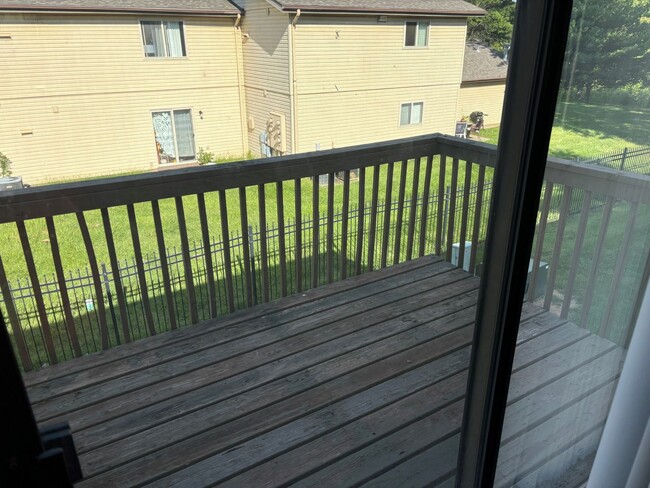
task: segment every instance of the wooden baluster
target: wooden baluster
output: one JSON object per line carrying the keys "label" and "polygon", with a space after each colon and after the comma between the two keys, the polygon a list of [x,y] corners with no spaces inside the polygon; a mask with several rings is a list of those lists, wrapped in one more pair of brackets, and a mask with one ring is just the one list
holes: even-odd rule
{"label": "wooden baluster", "polygon": [[479,174],[477,186],[477,194],[476,199],[472,238],[472,245],[470,253],[470,258],[469,269],[471,273],[475,274],[478,246],[480,235],[483,198],[485,175],[485,166],[479,166]]}
{"label": "wooden baluster", "polygon": [[251,267],[251,258],[249,246],[250,246],[248,227],[247,209],[246,188],[244,187],[239,187],[240,213],[242,243],[244,258],[244,270],[245,286],[246,302],[249,308],[253,305],[252,280]]}
{"label": "wooden baluster", "polygon": [[341,275],[341,279],[347,279],[347,273],[348,232],[349,216],[349,208],[350,186],[350,170],[345,170],[344,173],[343,200],[342,204],[341,241],[341,254],[340,259]]}
{"label": "wooden baluster", "polygon": [[[54,345],[52,333],[44,302],[40,283],[36,269],[30,244],[24,221],[16,221],[17,227],[33,291],[45,344],[49,359],[51,364],[56,364],[58,361],[56,350]],[[97,281],[100,279],[97,274]]]}
{"label": "wooden baluster", "polygon": [[167,251],[164,238],[164,234],[158,200],[153,200],[151,204],[159,257],[161,265],[161,269],[165,294],[166,305],[171,329],[174,330],[178,327],[176,316],[173,291],[172,292],[171,281],[167,256]]}
{"label": "wooden baluster", "polygon": [[179,229],[185,281],[189,307],[191,323],[195,324],[199,322],[197,302],[196,297],[193,279],[193,275],[189,245],[184,208],[182,197],[178,196],[175,199]]}
{"label": "wooden baluster", "polygon": [[[286,257],[285,226],[284,208],[283,189],[283,182],[279,180],[276,184],[276,196],[277,200],[276,204],[277,208],[278,230],[278,239],[280,259],[280,268],[281,292],[283,297],[287,296],[288,292],[287,266]],[[264,261],[266,260],[266,256],[264,256]]]}
{"label": "wooden baluster", "polygon": [[368,260],[368,270],[371,271],[374,269],[374,254],[375,248],[376,230],[378,207],[378,194],[379,186],[380,166],[375,164],[373,174],[373,181],[371,205],[371,219],[369,233]]}
{"label": "wooden baluster", "polygon": [[333,283],[334,245],[333,241],[334,227],[334,186],[335,184],[334,173],[328,173],[327,214],[327,279],[328,283]]}
{"label": "wooden baluster", "polygon": [[[610,328],[612,314],[616,301],[623,273],[624,273],[625,263],[636,221],[638,210],[638,203],[633,201],[629,210],[628,219],[622,241],[619,248],[617,260],[615,265],[606,307],[603,316],[599,330],[599,335],[606,338]],[[627,334],[623,334],[623,338]],[[630,324],[628,327],[632,327]]]}
{"label": "wooden baluster", "polygon": [[[108,208],[102,208],[101,213],[104,230],[112,273],[120,314],[124,341],[128,343],[131,341],[130,324],[127,308],[127,304],[120,274],[120,269],[117,257]],[[66,278],[62,275],[63,281]]]}
{"label": "wooden baluster", "polygon": [[410,261],[413,257],[413,249],[415,233],[415,229],[417,210],[417,205],[419,185],[420,161],[420,157],[416,157],[414,167],[411,200],[410,204],[411,208],[409,215],[408,235],[407,244],[407,254],[406,259]]}
{"label": "wooden baluster", "polygon": [[145,318],[148,330],[151,336],[156,334],[156,332],[149,297],[143,260],[142,255],[137,221],[133,204],[127,204],[127,211],[130,227],[134,250],[134,255],[139,282],[142,302],[145,314]]}
{"label": "wooden baluster", "polygon": [[563,194],[557,232],[555,240],[554,249],[549,269],[548,278],[548,284],[545,296],[544,304],[544,308],[548,310],[550,309],[558,268],[566,223],[569,212],[569,207],[572,190],[572,187],[565,186]]}
{"label": "wooden baluster", "polygon": [[301,179],[294,179],[294,194],[295,216],[295,262],[296,284],[296,292],[299,293],[302,291],[303,270],[302,233],[302,208],[301,185]]}
{"label": "wooden baluster", "polygon": [[366,168],[362,167],[359,171],[358,200],[358,207],[357,238],[355,258],[355,274],[359,276],[362,272],[362,268],[364,236],[365,201],[365,182]]}
{"label": "wooden baluster", "polygon": [[593,257],[591,263],[591,268],[587,283],[587,288],[585,294],[580,322],[580,326],[586,328],[590,309],[593,298],[597,272],[609,224],[614,203],[614,198],[611,196],[607,196],[604,208],[603,213]]}
{"label": "wooden baluster", "polygon": [[262,280],[262,291],[263,301],[266,302],[270,301],[270,286],[269,281],[268,258],[267,227],[265,197],[265,185],[261,183],[258,187],[258,210],[260,226],[260,247],[261,255],[260,259],[261,263]]}
{"label": "wooden baluster", "polygon": [[390,234],[391,213],[392,201],[392,189],[394,170],[394,163],[389,163],[387,167],[386,186],[385,194],[383,227],[381,255],[380,262],[380,267],[385,269],[387,262],[388,245]]}
{"label": "wooden baluster", "polygon": [[400,183],[398,193],[398,203],[394,241],[393,260],[393,264],[398,264],[400,260],[403,221],[404,205],[406,181],[408,165],[408,160],[403,160],[401,163],[400,178]]}
{"label": "wooden baluster", "polygon": [[[592,191],[587,191],[584,197],[580,217],[572,258],[563,300],[560,313],[560,317],[566,319],[569,311],[579,264],[581,256],[581,252],[585,236],[586,228],[591,207]],[[533,286],[532,282],[529,286]]]}
{"label": "wooden baluster", "polygon": [[320,222],[319,213],[319,176],[315,176],[312,180],[312,227],[313,231],[312,240],[312,262],[311,266],[312,288],[316,288],[319,283],[319,267],[320,247],[319,226]]}
{"label": "wooden baluster", "polygon": [[554,183],[550,182],[546,182],[546,187],[543,200],[539,226],[537,230],[536,242],[536,246],[533,261],[533,267],[528,290],[528,301],[533,302],[535,299],[535,287],[534,285],[536,282],[544,244],[545,235],[553,192]]}
{"label": "wooden baluster", "polygon": [[469,210],[470,193],[472,172],[472,163],[466,161],[463,194],[463,199],[460,236],[460,244],[458,262],[458,266],[464,269],[465,259],[465,243],[467,238],[467,234]]}
{"label": "wooden baluster", "polygon": [[97,300],[97,308],[99,319],[100,336],[103,349],[109,349],[108,329],[102,289],[97,261],[94,249],[86,221],[83,212],[77,212],[76,215],[78,223],[86,249],[90,268],[93,279],[93,283]]}
{"label": "wooden baluster", "polygon": [[203,249],[206,269],[206,275],[208,288],[209,312],[211,318],[216,318],[218,313],[216,284],[214,278],[214,266],[213,262],[206,206],[203,192],[196,195],[201,228]]}
{"label": "wooden baluster", "polygon": [[432,166],[433,156],[428,156],[426,165],[424,185],[423,196],[423,203],[420,221],[419,246],[418,253],[420,257],[424,256],[426,251],[426,242],[427,222],[429,206],[430,188],[432,173]]}
{"label": "wooden baluster", "polygon": [[453,243],[454,243],[455,227],[455,218],[457,199],[458,176],[459,162],[457,158],[453,158],[452,169],[452,175],[450,199],[449,210],[449,216],[447,234],[446,261],[451,262]]}
{"label": "wooden baluster", "polygon": [[235,312],[234,291],[230,245],[229,228],[226,198],[226,190],[221,190],[219,193],[220,215],[221,221],[222,239],[222,243],[224,258],[224,267],[226,278],[226,288],[228,308],[230,312]]}
{"label": "wooden baluster", "polygon": [[46,222],[52,255],[63,309],[66,327],[73,351],[76,357],[80,357],[82,353],[78,338],[73,314],[71,308],[63,267],[59,247],[54,221],[52,217],[46,217]]}
{"label": "wooden baluster", "polygon": [[445,181],[446,165],[446,155],[440,155],[438,190],[438,196],[435,243],[435,254],[441,257],[442,251],[443,221],[445,209],[446,189]]}
{"label": "wooden baluster", "polygon": [[24,371],[31,371],[33,368],[33,364],[29,355],[26,343],[12,296],[3,262],[0,255],[0,288],[7,313],[13,336]]}

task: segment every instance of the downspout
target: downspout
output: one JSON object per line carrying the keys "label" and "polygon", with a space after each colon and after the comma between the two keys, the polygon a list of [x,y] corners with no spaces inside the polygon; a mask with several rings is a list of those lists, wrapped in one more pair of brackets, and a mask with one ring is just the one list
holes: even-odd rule
{"label": "downspout", "polygon": [[298,150],[298,129],[297,118],[296,84],[295,65],[295,32],[296,25],[301,15],[301,11],[299,8],[291,22],[289,30],[289,74],[290,78],[289,83],[290,108],[291,116],[291,153],[295,154]]}
{"label": "downspout", "polygon": [[247,119],[248,117],[247,108],[245,100],[244,74],[243,59],[243,48],[242,44],[240,23],[242,18],[241,14],[237,14],[234,25],[234,35],[237,70],[237,80],[240,111],[240,129],[242,140],[243,157],[247,157],[249,152]]}

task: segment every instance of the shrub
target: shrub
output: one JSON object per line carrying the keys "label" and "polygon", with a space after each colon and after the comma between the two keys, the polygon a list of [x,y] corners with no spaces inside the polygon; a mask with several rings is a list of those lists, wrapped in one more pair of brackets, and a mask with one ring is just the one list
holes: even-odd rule
{"label": "shrub", "polygon": [[202,165],[208,164],[214,162],[215,158],[214,153],[209,151],[204,150],[203,148],[199,148],[198,155],[197,159],[199,164]]}
{"label": "shrub", "polygon": [[11,176],[12,172],[10,169],[12,162],[7,156],[0,152],[0,177],[6,177]]}

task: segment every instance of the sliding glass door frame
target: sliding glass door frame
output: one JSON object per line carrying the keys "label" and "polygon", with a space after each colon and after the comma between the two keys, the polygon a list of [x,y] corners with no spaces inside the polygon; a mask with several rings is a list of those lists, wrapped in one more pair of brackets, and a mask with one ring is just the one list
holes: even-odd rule
{"label": "sliding glass door frame", "polygon": [[460,446],[456,486],[461,488],[493,486],[519,325],[543,179],[559,88],[572,8],[572,1],[560,0],[519,1],[516,5],[516,17],[495,172],[493,198],[486,242],[486,260],[480,286]]}

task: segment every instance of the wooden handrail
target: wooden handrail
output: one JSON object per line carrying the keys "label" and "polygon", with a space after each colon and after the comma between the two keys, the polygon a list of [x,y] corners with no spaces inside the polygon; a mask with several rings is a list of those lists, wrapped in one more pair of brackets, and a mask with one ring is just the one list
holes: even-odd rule
{"label": "wooden handrail", "polygon": [[[0,223],[39,218],[207,192],[315,176],[398,161],[417,155],[444,154],[450,157],[493,168],[496,166],[496,147],[489,144],[461,139],[441,134],[433,134],[398,140],[324,151],[230,163],[214,166],[187,168],[178,170],[51,185],[3,192],[0,198]],[[650,193],[646,190],[650,184],[650,176],[629,173],[612,169],[549,157],[546,172],[546,180],[587,190],[626,201],[650,204]]]}

